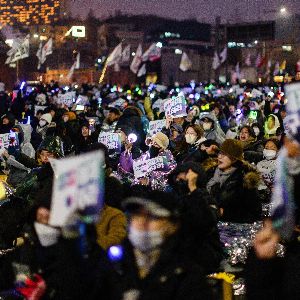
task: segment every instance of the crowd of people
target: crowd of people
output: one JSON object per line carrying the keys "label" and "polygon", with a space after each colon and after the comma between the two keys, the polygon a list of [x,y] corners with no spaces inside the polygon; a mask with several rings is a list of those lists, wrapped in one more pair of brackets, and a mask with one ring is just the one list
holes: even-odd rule
{"label": "crowd of people", "polygon": [[[10,93],[0,84],[0,135],[9,134],[8,144],[1,144],[1,172],[0,233],[0,291],[1,299],[151,299],[220,299],[220,293],[208,279],[211,274],[227,271],[224,265],[229,254],[220,236],[218,224],[262,224],[266,217],[265,225],[254,241],[254,250],[249,249],[249,256],[243,273],[248,299],[297,299],[298,284],[300,279],[298,242],[299,230],[294,230],[298,220],[297,212],[300,147],[300,134],[290,129],[288,105],[282,86],[233,85],[212,83],[191,83],[182,87],[178,84],[168,87],[160,85],[121,86],[84,84],[63,87],[53,82],[34,86],[23,84]],[[94,224],[85,224],[84,236],[79,225],[74,229],[54,227],[48,224],[51,209],[54,173],[50,160],[81,155],[101,149],[106,157],[103,163],[105,185],[104,204],[99,213],[99,220]],[[164,101],[182,96],[186,102],[186,110],[183,114],[165,115]],[[150,169],[141,177],[136,177],[134,164],[162,157],[163,165]],[[99,135],[106,133],[118,133],[120,146],[113,149],[100,142]],[[285,258],[275,256],[279,241],[287,246]],[[155,132],[149,130],[152,121],[163,120],[164,125]],[[71,93],[73,98],[66,100]]]}

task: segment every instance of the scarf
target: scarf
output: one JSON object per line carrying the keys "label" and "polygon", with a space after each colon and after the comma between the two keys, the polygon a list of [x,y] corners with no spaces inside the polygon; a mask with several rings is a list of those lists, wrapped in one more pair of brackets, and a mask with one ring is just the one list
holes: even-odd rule
{"label": "scarf", "polygon": [[208,182],[207,187],[208,192],[210,192],[213,185],[218,184],[220,185],[220,188],[226,181],[236,170],[234,167],[227,171],[223,171],[218,168],[216,170],[212,179]]}

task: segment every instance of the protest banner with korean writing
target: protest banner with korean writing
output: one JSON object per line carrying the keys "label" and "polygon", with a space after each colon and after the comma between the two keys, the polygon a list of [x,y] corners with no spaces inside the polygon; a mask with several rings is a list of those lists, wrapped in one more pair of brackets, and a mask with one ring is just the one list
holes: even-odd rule
{"label": "protest banner with korean writing", "polygon": [[98,141],[104,144],[109,150],[113,150],[120,151],[121,149],[121,141],[120,137],[118,133],[112,133],[102,132],[99,134]]}
{"label": "protest banner with korean writing", "polygon": [[10,146],[16,147],[17,145],[18,147],[18,134],[14,132],[10,132],[12,133],[0,134],[0,148],[6,148],[6,149]]}
{"label": "protest banner with korean writing", "polygon": [[169,99],[164,103],[164,107],[165,115],[168,116],[178,117],[182,117],[187,115],[186,111],[187,107],[187,103],[185,97],[181,95],[180,95],[175,98]]}
{"label": "protest banner with korean writing", "polygon": [[50,161],[54,171],[54,179],[49,224],[53,226],[61,227],[70,224],[74,218],[76,212],[80,211],[81,215],[87,220],[91,222],[96,222],[103,204],[103,200],[104,190],[103,186],[104,180],[103,174],[104,156],[103,151],[96,151],[87,154],[83,154],[79,156],[57,160],[51,159]]}
{"label": "protest banner with korean writing", "polygon": [[69,107],[71,107],[74,103],[76,95],[76,92],[68,92],[64,94],[58,94],[58,104],[63,104]]}
{"label": "protest banner with korean writing", "polygon": [[157,157],[155,158],[142,161],[134,161],[133,164],[134,175],[136,179],[144,177],[150,172],[160,169],[164,167],[164,158],[162,157]]}
{"label": "protest banner with korean writing", "polygon": [[157,120],[155,121],[150,121],[149,126],[149,135],[151,136],[157,133],[157,132],[161,132],[162,128],[166,126],[166,120]]}
{"label": "protest banner with korean writing", "polygon": [[285,123],[285,129],[289,135],[293,136],[299,139],[300,125],[300,83],[294,83],[285,86],[285,92],[287,100],[288,100],[287,105],[287,117],[284,119]]}

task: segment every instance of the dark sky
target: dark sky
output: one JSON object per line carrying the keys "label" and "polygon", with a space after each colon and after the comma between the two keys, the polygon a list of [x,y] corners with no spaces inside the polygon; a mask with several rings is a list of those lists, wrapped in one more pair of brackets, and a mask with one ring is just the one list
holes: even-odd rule
{"label": "dark sky", "polygon": [[289,12],[296,12],[300,14],[300,0],[212,0],[143,0],[69,0],[71,3],[71,9],[73,16],[85,16],[91,7],[97,17],[106,17],[113,13],[117,9],[130,14],[141,14],[145,13],[154,14],[161,16],[180,19],[195,17],[200,21],[213,22],[217,15],[221,15],[223,22],[227,21],[248,21],[262,19],[274,19],[279,12],[281,6],[285,6]]}

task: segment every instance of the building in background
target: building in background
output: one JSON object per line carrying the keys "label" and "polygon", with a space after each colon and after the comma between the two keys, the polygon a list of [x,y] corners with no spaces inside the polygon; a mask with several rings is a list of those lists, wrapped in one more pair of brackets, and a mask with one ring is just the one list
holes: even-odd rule
{"label": "building in background", "polygon": [[0,23],[3,25],[10,25],[12,26],[17,24],[26,25],[30,25],[37,24],[41,25],[48,24],[52,24],[59,20],[61,13],[61,5],[64,1],[58,0],[0,0]]}

